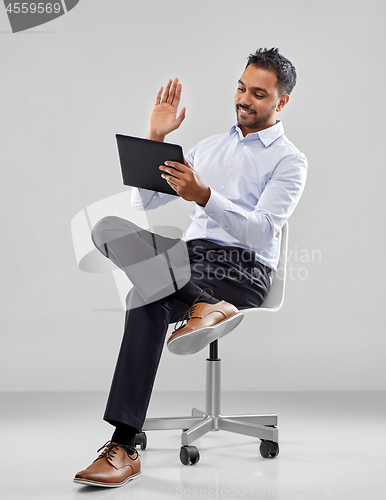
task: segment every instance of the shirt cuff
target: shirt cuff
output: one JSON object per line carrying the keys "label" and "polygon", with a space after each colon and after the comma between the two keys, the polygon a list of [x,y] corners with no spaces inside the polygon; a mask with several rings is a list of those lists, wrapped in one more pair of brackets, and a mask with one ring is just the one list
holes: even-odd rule
{"label": "shirt cuff", "polygon": [[214,220],[218,222],[224,214],[226,209],[227,201],[229,201],[211,188],[211,192],[209,200],[203,208],[206,214]]}

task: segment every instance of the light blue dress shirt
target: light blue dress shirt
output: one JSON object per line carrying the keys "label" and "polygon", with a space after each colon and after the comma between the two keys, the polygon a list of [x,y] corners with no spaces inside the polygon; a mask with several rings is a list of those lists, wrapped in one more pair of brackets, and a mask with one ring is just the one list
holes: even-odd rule
{"label": "light blue dress shirt", "polygon": [[[185,241],[199,238],[213,241],[221,245],[237,246],[255,251],[255,259],[276,271],[279,256],[281,228],[292,213],[299,200],[305,184],[307,168],[307,161],[304,155],[286,138],[281,120],[274,125],[261,131],[244,136],[238,126],[234,125],[228,133],[216,135],[203,140],[190,150],[186,156],[189,163],[199,174],[202,180],[211,190],[210,198],[205,207],[195,204],[195,209],[190,215],[192,221],[185,235]],[[141,210],[153,209],[175,199],[172,195],[134,188],[132,196],[132,206]]]}

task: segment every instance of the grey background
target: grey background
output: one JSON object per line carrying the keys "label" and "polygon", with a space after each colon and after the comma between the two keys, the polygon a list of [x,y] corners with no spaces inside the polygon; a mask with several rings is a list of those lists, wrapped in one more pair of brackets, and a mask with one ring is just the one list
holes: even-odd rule
{"label": "grey background", "polygon": [[[108,390],[122,334],[123,312],[107,312],[121,307],[112,275],[82,273],[76,266],[69,224],[76,213],[93,203],[123,191],[114,138],[115,132],[146,137],[148,119],[158,88],[176,75],[183,83],[182,105],[187,107],[187,117],[181,128],[170,136],[170,141],[182,144],[185,151],[206,136],[227,131],[235,120],[233,97],[249,53],[261,46],[276,46],[296,65],[299,79],[288,106],[281,114],[287,136],[309,159],[309,178],[303,197],[290,222],[291,273],[285,303],[279,314],[248,315],[238,329],[221,342],[220,354],[224,361],[223,388],[229,390],[386,390],[384,371],[385,334],[383,301],[385,276],[383,261],[385,238],[383,225],[385,173],[383,155],[385,102],[383,98],[386,3],[380,0],[298,1],[172,1],[82,0],[73,11],[30,32],[11,34],[5,10],[0,8],[1,112],[1,314],[0,391]],[[201,390],[204,386],[206,350],[190,357],[177,357],[165,350],[155,386],[156,390]]]}

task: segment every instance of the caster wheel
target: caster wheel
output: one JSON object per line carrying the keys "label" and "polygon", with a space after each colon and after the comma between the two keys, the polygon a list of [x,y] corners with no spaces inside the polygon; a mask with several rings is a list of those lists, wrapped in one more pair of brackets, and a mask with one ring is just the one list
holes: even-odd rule
{"label": "caster wheel", "polygon": [[263,458],[272,458],[276,457],[279,453],[279,444],[276,442],[274,442],[266,440],[262,440],[261,444],[260,445],[260,453]]}
{"label": "caster wheel", "polygon": [[145,433],[146,432],[141,432],[135,435],[135,446],[141,445],[140,446],[141,450],[145,450],[147,446],[147,437]]}
{"label": "caster wheel", "polygon": [[181,446],[180,455],[180,459],[183,465],[192,465],[196,464],[199,460],[200,456],[197,447],[193,446],[188,446],[184,445],[186,446]]}

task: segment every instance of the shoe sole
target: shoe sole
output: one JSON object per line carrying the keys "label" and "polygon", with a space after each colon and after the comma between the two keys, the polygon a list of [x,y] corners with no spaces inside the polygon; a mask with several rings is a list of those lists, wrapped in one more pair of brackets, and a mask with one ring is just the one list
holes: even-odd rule
{"label": "shoe sole", "polygon": [[82,479],[74,479],[73,482],[80,484],[89,486],[110,487],[119,487],[123,486],[129,482],[130,481],[137,478],[141,475],[141,472],[140,472],[136,474],[128,477],[124,482],[118,483],[106,483],[98,482],[90,480]]}
{"label": "shoe sole", "polygon": [[242,312],[238,312],[225,320],[215,325],[209,327],[205,327],[179,336],[170,341],[167,346],[171,353],[181,355],[186,355],[193,354],[200,351],[212,342],[223,337],[232,331],[242,320],[244,316]]}

